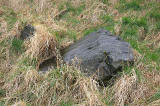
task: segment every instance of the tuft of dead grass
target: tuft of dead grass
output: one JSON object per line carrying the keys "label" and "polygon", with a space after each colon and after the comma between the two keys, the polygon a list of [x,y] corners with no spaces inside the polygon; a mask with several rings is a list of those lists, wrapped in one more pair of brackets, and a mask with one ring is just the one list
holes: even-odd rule
{"label": "tuft of dead grass", "polygon": [[103,106],[101,95],[100,95],[97,82],[90,78],[83,76],[80,72],[78,68],[72,66],[64,65],[59,68],[60,69],[50,71],[48,74],[44,75],[39,75],[36,70],[24,71],[19,75],[15,77],[7,83],[6,83],[4,87],[7,92],[6,99],[6,103],[7,105],[13,102],[11,101],[13,100],[20,101],[22,100],[27,103],[29,102],[32,105],[50,105],[59,106],[62,102],[66,103],[70,101],[74,104],[80,105],[80,106],[84,105],[84,106],[88,105],[93,106]]}
{"label": "tuft of dead grass", "polygon": [[131,101],[131,97],[130,97],[132,92],[136,89],[137,83],[137,77],[135,72],[133,69],[133,72],[132,76],[129,76],[125,75],[122,77],[115,83],[113,88],[115,89],[113,91],[115,92],[114,96],[115,104],[118,106],[123,106],[127,103],[130,103]]}
{"label": "tuft of dead grass", "polygon": [[27,8],[29,9],[32,5],[32,8],[35,8],[36,12],[41,13],[39,12],[43,12],[45,9],[49,8],[50,4],[49,2],[52,0],[35,0],[31,1],[21,0],[10,0],[6,1],[2,1],[2,3],[10,7],[15,11],[17,11],[17,12]]}
{"label": "tuft of dead grass", "polygon": [[50,0],[34,0],[34,4],[36,5],[36,10],[37,12],[41,12],[46,9],[48,8]]}
{"label": "tuft of dead grass", "polygon": [[160,99],[158,100],[157,100],[147,105],[148,106],[159,106],[160,104]]}
{"label": "tuft of dead grass", "polygon": [[26,50],[26,55],[30,57],[32,58],[30,59],[36,59],[39,63],[39,64],[43,62],[43,61],[52,57],[55,57],[56,55],[56,48],[57,46],[55,38],[47,31],[47,28],[41,25],[36,25],[38,26],[35,26],[36,31],[34,36],[32,37],[31,38],[29,43],[31,43],[27,46],[29,47],[27,51]]}
{"label": "tuft of dead grass", "polygon": [[8,3],[6,4],[10,5],[8,6],[14,9],[15,11],[19,10],[23,8],[25,8],[26,4],[25,6],[25,0],[8,0]]}
{"label": "tuft of dead grass", "polygon": [[39,79],[39,76],[37,71],[35,70],[31,70],[27,71],[25,76],[24,77],[25,83],[28,85],[33,82],[33,83]]}
{"label": "tuft of dead grass", "polygon": [[107,6],[102,3],[98,1],[92,2],[94,1],[86,1],[85,4],[86,2],[86,7],[87,9],[80,14],[78,18],[79,20],[80,21],[81,21],[83,26],[78,26],[76,27],[80,30],[83,30],[87,28],[85,27],[90,27],[91,25],[94,26],[98,24],[99,24],[103,23],[100,21],[100,16],[102,16],[106,14],[105,9],[106,7]]}
{"label": "tuft of dead grass", "polygon": [[10,106],[27,106],[25,102],[21,101],[18,102]]}

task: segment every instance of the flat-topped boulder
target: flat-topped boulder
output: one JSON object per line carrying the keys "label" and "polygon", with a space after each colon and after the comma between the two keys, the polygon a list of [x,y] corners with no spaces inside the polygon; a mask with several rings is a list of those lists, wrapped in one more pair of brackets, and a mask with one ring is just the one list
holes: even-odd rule
{"label": "flat-topped boulder", "polygon": [[122,40],[120,37],[112,35],[109,31],[102,29],[101,29],[96,32],[90,33],[92,34],[87,35],[83,38],[69,47],[65,52],[63,56],[63,58],[64,62],[68,64],[72,64],[73,62],[80,65],[81,67],[81,71],[85,73],[90,76],[95,75],[99,77],[96,77],[100,80],[108,79],[120,70],[123,65],[130,65],[134,60],[134,56],[130,44]]}

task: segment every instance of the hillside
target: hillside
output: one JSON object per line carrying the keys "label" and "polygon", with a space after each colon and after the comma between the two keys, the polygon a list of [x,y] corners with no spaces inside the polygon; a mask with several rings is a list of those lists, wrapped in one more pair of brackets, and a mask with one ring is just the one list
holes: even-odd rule
{"label": "hillside", "polygon": [[[160,106],[160,0],[0,0],[0,106],[115,106]],[[114,35],[118,36],[130,44],[133,49],[134,57],[135,57],[133,66],[125,66],[121,69],[124,71],[118,73],[117,76],[109,80],[107,86],[100,85],[97,81],[90,77],[85,76],[80,70],[80,67],[76,65],[68,65],[63,63],[63,50],[75,42],[87,35],[100,29],[105,29],[109,31]],[[55,67],[45,74],[39,73],[40,65],[52,57],[56,57]],[[30,25],[35,28],[35,32],[34,36],[27,40],[20,39],[25,26]]]}

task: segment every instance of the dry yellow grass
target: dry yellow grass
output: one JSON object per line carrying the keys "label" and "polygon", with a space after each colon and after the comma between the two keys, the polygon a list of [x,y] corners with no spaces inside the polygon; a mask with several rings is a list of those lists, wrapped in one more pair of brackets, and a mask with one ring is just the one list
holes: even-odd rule
{"label": "dry yellow grass", "polygon": [[159,106],[160,104],[160,100],[157,100],[153,102],[149,104],[147,105],[149,106]]}
{"label": "dry yellow grass", "polygon": [[114,93],[115,104],[118,106],[124,106],[124,104],[128,103],[132,100],[129,99],[131,99],[130,96],[131,98],[131,93],[135,90],[137,85],[136,86],[137,82],[137,77],[135,72],[133,68],[133,75],[131,76],[127,76],[125,75],[118,80],[118,82],[116,82],[113,88],[114,88],[115,95]]}
{"label": "dry yellow grass", "polygon": [[[86,106],[87,105],[94,106],[92,105],[104,106],[101,96],[99,93],[98,85],[96,81],[95,82],[92,78],[88,78],[82,75],[78,69],[74,67],[68,66],[63,66],[63,72],[57,72],[54,70],[44,76],[39,75],[36,70],[24,71],[23,73],[19,75],[14,77],[15,78],[4,85],[6,86],[4,86],[7,91],[6,100],[7,98],[8,103],[5,104],[7,105],[13,100],[11,99],[16,99],[17,101],[22,100],[20,96],[21,95],[23,95],[23,101],[27,101],[27,100],[31,101],[30,104],[35,105],[54,105],[59,106],[62,102],[62,101],[66,102],[71,100],[76,104],[81,106],[82,105]],[[56,98],[56,101],[53,101],[52,98],[55,94]],[[34,95],[32,99],[27,95],[31,94]],[[60,73],[60,77],[58,78],[56,73]],[[49,77],[56,77],[56,79],[53,79]],[[16,104],[22,104],[21,103],[17,102],[19,103],[13,103]],[[52,85],[54,82],[54,86]],[[56,70],[58,71],[60,71],[61,70]]]}
{"label": "dry yellow grass", "polygon": [[[57,50],[57,43],[53,32],[52,36],[49,30],[62,32],[66,32],[71,30],[76,32],[77,38],[82,37],[83,33],[82,32],[91,27],[97,26],[103,23],[100,17],[107,14],[114,17],[113,20],[120,22],[114,26],[115,34],[120,35],[122,28],[122,17],[127,16],[133,15],[137,15],[138,12],[145,16],[146,11],[140,12],[142,11],[136,12],[127,11],[123,13],[119,13],[115,7],[120,0],[110,0],[111,5],[107,6],[99,0],[72,0],[70,1],[73,7],[78,7],[81,5],[85,4],[84,10],[78,15],[73,16],[72,12],[65,13],[70,17],[68,18],[73,18],[81,22],[74,26],[67,21],[67,19],[63,19],[57,20],[56,17],[68,9],[65,5],[63,10],[58,9],[60,5],[67,2],[67,0],[37,0],[33,0],[33,5],[31,2],[24,0],[3,0],[0,2],[0,6],[3,5],[11,7],[15,11],[17,15],[18,20],[15,24],[11,31],[7,32],[7,22],[0,16],[0,30],[3,34],[0,37],[0,42],[8,38],[12,38],[16,35],[17,38],[19,34],[20,36],[19,26],[21,26],[22,22],[33,23],[40,23],[39,25],[35,24],[36,31],[35,35],[25,42],[26,51],[19,56],[12,57],[9,51],[9,45],[6,47],[0,48],[0,57],[7,57],[7,59],[0,59],[0,73],[4,74],[6,78],[1,78],[0,85],[4,89],[6,90],[6,97],[2,99],[5,100],[5,105],[22,106],[26,106],[27,104],[36,105],[52,105],[59,106],[63,102],[73,102],[74,105],[85,106],[104,106],[105,98],[109,98],[105,94],[108,88],[104,88],[100,89],[97,82],[91,78],[88,78],[82,75],[77,67],[71,66],[67,66],[62,64],[61,56]],[[160,76],[155,68],[150,69],[150,67],[156,67],[157,63],[153,62],[150,64],[144,64],[141,60],[145,57],[135,49],[134,51],[136,57],[135,61],[135,68],[139,70],[143,75],[145,81],[141,82],[138,82],[137,74],[135,72],[134,67],[132,70],[133,73],[130,75],[125,75],[121,76],[109,90],[110,93],[114,92],[113,93],[111,101],[116,105],[124,106],[125,104],[136,105],[147,105],[144,101],[155,93],[157,89],[160,84]],[[40,75],[37,71],[40,63],[53,56],[57,57],[58,67],[56,70],[53,70],[48,73],[44,75]],[[149,41],[153,40],[149,46],[154,46],[158,48],[160,45],[160,40],[159,33],[155,35],[154,33],[149,36],[145,37],[144,29],[140,27],[139,31],[139,35],[145,38],[145,41]],[[25,60],[28,55],[30,60],[35,59],[37,60],[37,69],[30,64],[29,66],[22,64],[21,60]],[[59,46],[66,47],[73,43],[73,40],[67,38],[67,35],[64,35],[64,39]],[[160,105],[159,100],[155,101],[148,106],[154,105],[153,106]],[[0,7],[0,15],[4,13],[3,8]],[[16,62],[11,64],[11,59],[15,59]],[[53,1],[56,5],[52,6]],[[137,17],[141,17],[140,15]]]}
{"label": "dry yellow grass", "polygon": [[30,59],[36,59],[39,63],[39,64],[43,62],[44,60],[49,59],[53,57],[56,57],[56,48],[57,46],[56,41],[54,37],[55,36],[49,35],[51,34],[47,31],[46,27],[45,27],[41,25],[36,25],[35,27],[36,31],[33,37],[30,38],[30,42],[29,42],[30,44],[28,46],[28,50],[26,51],[26,55],[30,57],[32,58]]}
{"label": "dry yellow grass", "polygon": [[21,101],[18,102],[10,106],[27,106],[25,102]]}

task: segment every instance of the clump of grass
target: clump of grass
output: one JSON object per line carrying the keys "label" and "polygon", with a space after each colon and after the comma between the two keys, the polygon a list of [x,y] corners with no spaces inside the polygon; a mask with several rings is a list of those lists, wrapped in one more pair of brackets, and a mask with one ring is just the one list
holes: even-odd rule
{"label": "clump of grass", "polygon": [[6,96],[5,95],[6,93],[4,89],[0,89],[0,97]]}
{"label": "clump of grass", "polygon": [[133,91],[136,86],[137,80],[137,78],[135,72],[134,72],[132,76],[129,76],[131,77],[125,75],[124,77],[120,77],[122,78],[118,80],[114,86],[114,88],[115,96],[114,94],[115,104],[122,106],[123,106],[127,103],[128,103],[130,99],[129,97],[131,96],[129,96]]}
{"label": "clump of grass", "polygon": [[124,9],[126,9],[127,11],[127,9],[140,10],[141,8],[141,7],[137,1],[136,0],[132,0],[134,1],[128,2],[126,3],[124,7]]}
{"label": "clump of grass", "polygon": [[147,28],[147,19],[145,17],[137,18],[139,19],[128,17],[123,17],[122,20],[122,24],[125,25],[135,26]]}
{"label": "clump of grass", "polygon": [[13,9],[13,10],[17,11],[23,8],[24,6],[25,8],[24,1],[26,0],[8,0],[7,5]]}
{"label": "clump of grass", "polygon": [[[143,17],[137,19],[135,18],[127,17],[123,17],[122,20],[122,25],[121,29],[126,29],[122,31],[121,35],[123,38],[129,40],[127,41],[131,40],[133,44],[134,41],[137,42],[136,40],[140,40],[145,39],[147,32],[148,34],[149,28],[147,21],[147,18]],[[142,30],[139,30],[140,29]]]}
{"label": "clump of grass", "polygon": [[123,12],[129,10],[139,11],[143,8],[140,6],[140,2],[136,0],[127,1],[125,0],[120,0],[119,3],[118,8],[120,12]]}
{"label": "clump of grass", "polygon": [[21,52],[24,50],[23,41],[19,39],[15,38],[12,40],[11,49],[16,52],[16,53]]}
{"label": "clump of grass", "polygon": [[5,101],[1,101],[0,99],[0,106],[5,106]]}
{"label": "clump of grass", "polygon": [[160,23],[159,21],[156,25],[156,29],[159,30],[160,30]]}
{"label": "clump of grass", "polygon": [[110,2],[107,0],[103,0],[101,1],[105,4],[108,4]]}
{"label": "clump of grass", "polygon": [[42,12],[50,6],[48,2],[51,0],[27,0],[29,1],[23,0],[8,0],[8,2],[6,4],[10,7],[15,11],[19,12],[20,11],[27,8],[28,9],[31,7],[35,9],[37,13],[38,12]]}
{"label": "clump of grass", "polygon": [[55,39],[53,35],[52,37],[51,35],[46,28],[47,27],[45,27],[42,25],[36,25],[35,27],[36,31],[34,36],[30,39],[30,42],[28,50],[26,52],[27,56],[31,57],[31,59],[36,59],[39,63],[39,64],[45,60],[50,58],[56,56],[56,50],[57,44]]}
{"label": "clump of grass", "polygon": [[66,101],[68,102],[61,101],[63,102],[59,105],[62,106],[72,106],[73,105],[71,101]]}
{"label": "clump of grass", "polygon": [[64,9],[65,9],[65,3],[62,3],[58,5],[58,10],[60,11]]}
{"label": "clump of grass", "polygon": [[6,14],[5,14],[4,18],[6,21],[7,22],[8,30],[11,30],[16,22],[17,21],[17,17],[16,13],[12,10],[11,10]]}
{"label": "clump of grass", "polygon": [[135,20],[135,24],[140,27],[143,27],[147,29],[148,25],[147,27],[147,19],[145,17],[141,17],[140,19]]}
{"label": "clump of grass", "polygon": [[58,44],[57,43],[58,47],[58,48],[62,49],[68,46],[74,42],[77,38],[76,39],[77,32],[70,30],[72,31],[68,30],[70,31],[50,31],[52,35],[54,35]]}
{"label": "clump of grass", "polygon": [[160,20],[160,12],[157,8],[156,10],[152,10],[149,14],[150,17],[155,19],[156,20]]}
{"label": "clump of grass", "polygon": [[133,28],[126,28],[125,31],[123,31],[121,35],[123,38],[124,39],[129,40],[127,41],[132,41],[136,42],[136,40],[138,40],[137,30]]}
{"label": "clump of grass", "polygon": [[147,102],[150,103],[152,102],[160,99],[160,89],[159,91],[154,94],[154,95],[149,98]]}
{"label": "clump of grass", "polygon": [[94,32],[98,30],[98,28],[97,27],[93,27],[91,28],[90,28],[86,30],[83,32],[85,36],[86,35],[87,35],[91,33],[92,32]]}
{"label": "clump of grass", "polygon": [[[22,70],[24,70],[29,67],[31,68],[32,66],[34,70],[35,69],[37,64],[37,63],[36,59],[28,57],[22,57],[24,58],[20,58],[19,62],[16,64],[20,65],[18,67]],[[21,68],[21,66],[22,66],[22,67]],[[25,66],[25,67],[24,68],[24,66]]]}
{"label": "clump of grass", "polygon": [[129,75],[125,75],[123,76],[119,79],[117,81],[114,85],[113,88],[114,94],[113,98],[114,96],[114,99],[115,105],[124,106],[124,105],[137,103],[139,99],[143,98],[145,93],[146,89],[141,82],[141,85],[138,85],[138,80],[136,71],[133,69],[132,68],[132,73]]}
{"label": "clump of grass", "polygon": [[16,103],[12,105],[15,106],[31,106],[22,101],[18,101],[20,102],[16,102]]}
{"label": "clump of grass", "polygon": [[112,23],[114,20],[112,19],[114,18],[108,15],[103,15],[105,16],[102,16],[103,21],[108,23]]}
{"label": "clump of grass", "polygon": [[[14,79],[8,81],[5,86],[5,89],[9,92],[7,96],[10,97],[14,97],[18,98],[18,100],[28,101],[32,105],[59,105],[69,105],[73,104],[86,105],[103,105],[103,104],[100,97],[98,93],[97,82],[90,78],[85,77],[84,75],[80,73],[79,69],[73,66],[61,65],[62,66],[58,68],[51,71],[46,75],[44,76],[40,76],[36,70],[29,70],[24,71],[16,77],[14,77]],[[12,99],[8,97],[8,103],[13,104]],[[17,87],[15,87],[17,82],[20,85]],[[69,101],[73,101],[74,102],[69,102]]]}
{"label": "clump of grass", "polygon": [[80,15],[81,12],[85,9],[85,5],[84,4],[82,5],[77,6],[79,7],[75,7],[70,3],[72,2],[66,2],[66,6],[68,11],[72,12],[74,15]]}
{"label": "clump of grass", "polygon": [[115,21],[114,21],[112,16],[108,15],[104,15],[103,17],[102,15],[102,19],[105,25],[104,26],[105,29],[114,33],[114,31]]}
{"label": "clump of grass", "polygon": [[152,61],[156,61],[156,62],[160,61],[159,55],[160,51],[159,49],[154,50],[151,54],[151,51],[149,49],[146,53],[146,58]]}
{"label": "clump of grass", "polygon": [[74,31],[70,31],[70,30],[67,32],[70,39],[76,40],[77,38],[76,37],[77,33]]}
{"label": "clump of grass", "polygon": [[131,17],[123,17],[122,20],[122,24],[126,25],[134,23],[133,22],[133,21]]}

